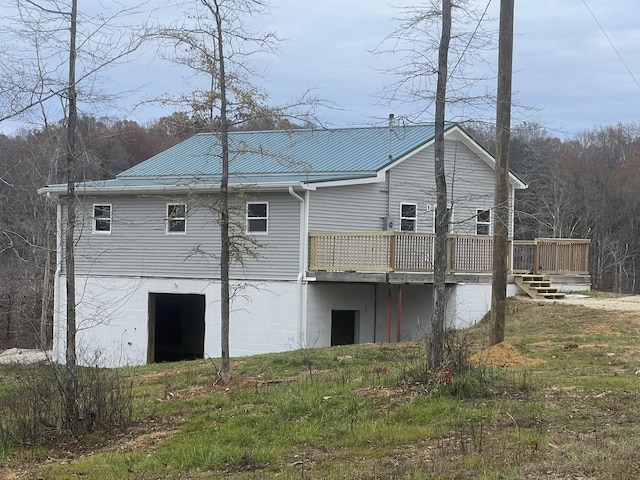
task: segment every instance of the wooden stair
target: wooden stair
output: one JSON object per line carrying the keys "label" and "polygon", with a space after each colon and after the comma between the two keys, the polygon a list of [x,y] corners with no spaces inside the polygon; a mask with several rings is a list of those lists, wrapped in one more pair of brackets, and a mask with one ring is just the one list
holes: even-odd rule
{"label": "wooden stair", "polygon": [[551,286],[551,282],[544,275],[534,274],[514,275],[515,283],[532,298],[554,299],[555,300],[564,298],[566,294],[559,292],[557,288]]}

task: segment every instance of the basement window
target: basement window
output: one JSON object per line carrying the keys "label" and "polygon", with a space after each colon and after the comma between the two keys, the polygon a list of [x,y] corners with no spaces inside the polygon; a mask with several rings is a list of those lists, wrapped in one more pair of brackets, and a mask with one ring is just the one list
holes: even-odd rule
{"label": "basement window", "polygon": [[112,205],[108,205],[104,204],[100,205],[94,204],[93,207],[93,233],[106,234],[111,234],[112,210]]}

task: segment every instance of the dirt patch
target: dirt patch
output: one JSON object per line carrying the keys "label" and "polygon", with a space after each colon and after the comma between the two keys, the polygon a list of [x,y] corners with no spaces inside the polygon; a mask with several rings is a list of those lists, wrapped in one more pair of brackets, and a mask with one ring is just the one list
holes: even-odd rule
{"label": "dirt patch", "polygon": [[[365,397],[393,399],[409,399],[423,392],[423,388],[410,388],[406,385],[396,387],[380,386],[369,387],[357,390],[359,394]],[[420,386],[419,384],[415,384],[414,387]]]}
{"label": "dirt patch", "polygon": [[20,478],[24,478],[26,474],[26,470],[20,471],[12,469],[0,467],[0,478],[7,480],[12,480]]}
{"label": "dirt patch", "polygon": [[498,366],[507,367],[511,366],[532,365],[541,363],[541,360],[533,359],[527,357],[523,355],[514,347],[508,342],[502,342],[485,349],[484,349],[470,357],[471,362],[488,366]]}
{"label": "dirt patch", "polygon": [[150,422],[140,426],[130,429],[127,433],[123,434],[102,449],[97,449],[88,456],[94,455],[96,453],[106,452],[141,451],[150,451],[154,449],[156,445],[181,431],[173,425],[162,424],[161,422]]}
{"label": "dirt patch", "polygon": [[140,373],[136,373],[134,379],[135,377],[136,382],[143,383],[149,383],[155,380],[173,376],[180,374],[180,371],[173,371],[170,370],[166,371],[152,372]]}

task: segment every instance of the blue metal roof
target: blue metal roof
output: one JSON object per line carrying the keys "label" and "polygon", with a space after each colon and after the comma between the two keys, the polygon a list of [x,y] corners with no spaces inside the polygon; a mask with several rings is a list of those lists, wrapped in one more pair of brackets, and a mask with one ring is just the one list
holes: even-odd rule
{"label": "blue metal roof", "polygon": [[[374,127],[327,129],[310,129],[229,133],[229,164],[231,180],[244,178],[248,180],[270,176],[291,180],[307,181],[312,180],[320,181],[335,178],[356,178],[372,174],[391,163],[434,139],[434,124],[396,126],[390,131],[388,127]],[[209,177],[218,177],[221,173],[220,142],[219,135],[214,133],[200,133],[119,174],[116,180],[170,177],[195,179]]]}
{"label": "blue metal roof", "polygon": [[[230,153],[230,166],[229,184],[234,185],[250,185],[279,189],[306,183],[315,184],[376,178],[378,172],[434,140],[435,132],[433,123],[390,127],[368,127],[329,129],[307,129],[229,133]],[[102,193],[132,191],[153,192],[190,188],[210,190],[219,186],[221,171],[221,147],[219,133],[200,133],[117,175],[115,179],[79,182],[75,188],[89,192]],[[40,193],[50,192],[60,194],[66,192],[66,183],[39,188]],[[527,188],[525,184],[512,175],[512,183],[517,188]],[[470,139],[486,160],[492,156]],[[457,125],[445,124],[445,133]]]}

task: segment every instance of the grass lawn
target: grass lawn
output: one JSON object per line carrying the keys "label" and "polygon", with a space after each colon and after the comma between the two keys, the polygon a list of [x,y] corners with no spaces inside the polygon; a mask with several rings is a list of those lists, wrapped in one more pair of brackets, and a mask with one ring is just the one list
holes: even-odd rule
{"label": "grass lawn", "polygon": [[[607,311],[547,302],[511,300],[505,340],[530,361],[518,366],[479,367],[469,374],[456,372],[450,385],[424,381],[424,348],[421,342],[385,345],[375,344],[314,349],[233,359],[234,382],[227,386],[215,385],[215,365],[211,360],[143,366],[119,371],[134,384],[136,425],[115,434],[20,446],[0,445],[0,478],[69,479],[284,479],[299,480],[364,479],[625,479],[640,476],[640,418],[638,414],[640,378],[635,373],[640,366],[640,313]],[[482,324],[457,334],[457,351],[477,352],[486,346],[489,326]],[[0,394],[22,376],[20,367],[0,367]]]}

